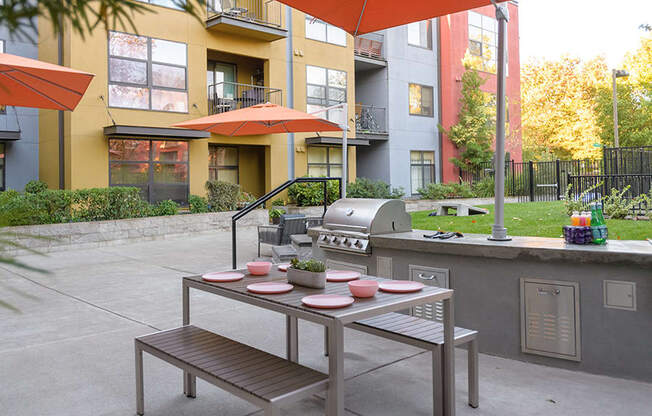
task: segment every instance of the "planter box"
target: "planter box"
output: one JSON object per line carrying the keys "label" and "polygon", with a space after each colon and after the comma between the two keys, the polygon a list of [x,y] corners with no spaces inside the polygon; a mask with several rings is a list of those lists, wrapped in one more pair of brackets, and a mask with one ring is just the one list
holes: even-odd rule
{"label": "planter box", "polygon": [[290,267],[287,271],[287,279],[289,283],[307,287],[321,289],[325,288],[326,280],[326,272],[319,272],[319,273],[296,269]]}

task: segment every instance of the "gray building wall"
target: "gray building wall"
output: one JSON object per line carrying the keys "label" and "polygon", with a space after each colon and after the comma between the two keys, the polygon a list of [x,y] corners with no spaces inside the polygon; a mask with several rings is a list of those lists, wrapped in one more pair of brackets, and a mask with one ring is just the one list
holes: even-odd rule
{"label": "gray building wall", "polygon": [[[21,107],[7,107],[6,114],[0,115],[0,130],[7,131],[14,131],[21,130],[20,139],[15,141],[6,141],[5,166],[5,187],[15,189],[22,190],[28,181],[38,179],[39,164],[38,159],[38,109]],[[12,37],[6,27],[0,25],[0,37],[5,43],[5,52],[11,54],[38,59],[38,46],[24,38]],[[37,40],[37,33],[32,33],[31,37]],[[25,25],[24,30],[28,30]]]}
{"label": "gray building wall", "polygon": [[[387,143],[374,142],[366,149],[358,148],[358,176],[380,179],[390,182],[393,187],[403,187],[409,197],[411,188],[410,161],[410,150],[434,151],[435,163],[435,181],[439,181],[439,136],[437,126],[439,122],[437,110],[439,104],[437,51],[438,45],[435,20],[433,20],[432,41],[433,49],[427,49],[409,45],[407,38],[407,27],[403,26],[382,31],[384,35],[384,46],[387,68],[379,71],[373,77],[368,74],[372,71],[356,72],[356,103],[375,104],[385,98],[388,117],[388,127],[389,137]],[[433,87],[434,103],[434,117],[409,115],[409,83],[415,83]],[[379,81],[386,72],[384,84]]]}

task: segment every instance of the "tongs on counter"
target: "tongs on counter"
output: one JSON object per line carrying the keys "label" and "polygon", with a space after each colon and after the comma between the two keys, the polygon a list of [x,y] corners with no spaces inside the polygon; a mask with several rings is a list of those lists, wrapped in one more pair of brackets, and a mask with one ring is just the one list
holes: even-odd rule
{"label": "tongs on counter", "polygon": [[424,234],[423,236],[424,238],[435,239],[449,239],[453,237],[463,237],[463,234],[459,232],[444,232],[439,230],[432,234]]}

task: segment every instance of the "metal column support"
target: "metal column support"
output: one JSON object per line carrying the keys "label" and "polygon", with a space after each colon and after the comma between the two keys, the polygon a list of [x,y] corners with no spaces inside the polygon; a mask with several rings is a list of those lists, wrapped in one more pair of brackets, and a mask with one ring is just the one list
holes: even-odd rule
{"label": "metal column support", "polygon": [[[293,73],[293,38],[292,15],[292,9],[288,6],[284,6],[286,11],[285,22],[288,33],[286,40],[286,87],[287,91],[286,98],[286,106],[289,108],[294,108],[294,96]],[[294,156],[295,138],[294,133],[288,133],[287,138],[288,179],[293,179],[295,175],[295,160]]]}
{"label": "metal column support", "polygon": [[299,346],[298,345],[298,319],[295,317],[286,314],[286,339],[287,359],[293,362],[298,363],[299,360],[298,355]]}
{"label": "metal column support", "polygon": [[137,415],[144,415],[144,390],[143,367],[143,354],[142,350],[139,346],[137,340],[135,343],[135,361],[136,383],[136,401]]}
{"label": "metal column support", "polygon": [[345,416],[343,400],[338,400],[344,398],[344,361],[343,326],[341,322],[335,320],[328,326],[329,330],[328,342],[329,346],[329,387],[327,395],[327,400],[326,404],[328,416]]}
{"label": "metal column support", "polygon": [[505,92],[506,74],[505,70],[506,62],[506,28],[509,17],[507,5],[503,4],[496,4],[496,17],[498,21],[498,44],[497,85],[496,98],[497,96],[496,115],[495,176],[495,217],[490,240],[505,241],[512,240],[507,235],[507,231],[504,225],[504,209],[505,145]]}
{"label": "metal column support", "polygon": [[348,139],[347,135],[348,131],[348,105],[345,101],[342,108],[343,114],[343,121],[340,126],[342,129],[342,177],[341,194],[341,198],[346,198],[348,179]]}

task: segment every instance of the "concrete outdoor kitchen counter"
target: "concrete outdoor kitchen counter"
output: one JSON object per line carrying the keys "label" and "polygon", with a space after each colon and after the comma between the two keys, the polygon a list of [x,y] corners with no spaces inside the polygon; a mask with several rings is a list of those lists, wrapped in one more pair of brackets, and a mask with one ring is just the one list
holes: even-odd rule
{"label": "concrete outdoor kitchen counter", "polygon": [[566,244],[562,238],[523,237],[514,236],[511,241],[491,241],[487,239],[488,235],[466,234],[461,238],[453,238],[446,240],[424,238],[424,234],[433,234],[431,230],[414,230],[409,232],[371,236],[371,243],[374,248],[399,248],[405,250],[443,254],[470,256],[506,259],[536,259],[545,261],[552,260],[569,261],[583,263],[615,263],[645,265],[652,267],[652,245],[648,241],[618,240],[611,240],[605,245],[574,245]]}

